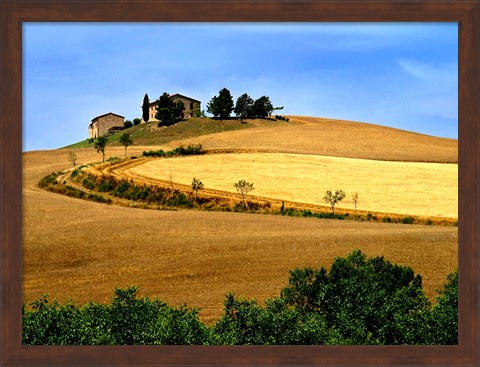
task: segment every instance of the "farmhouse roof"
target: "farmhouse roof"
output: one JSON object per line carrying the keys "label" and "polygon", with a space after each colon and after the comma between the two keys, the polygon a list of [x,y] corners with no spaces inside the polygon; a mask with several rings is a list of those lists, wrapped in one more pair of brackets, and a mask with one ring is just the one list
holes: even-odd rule
{"label": "farmhouse roof", "polygon": [[114,115],[119,117],[124,118],[124,116],[120,115],[110,112],[108,113],[107,113],[97,116],[92,119],[92,122],[97,119],[101,117],[103,117],[109,115]]}
{"label": "farmhouse roof", "polygon": [[198,102],[202,102],[200,101],[195,99],[184,95],[178,94],[180,93],[177,93],[172,95],[169,97],[171,98],[181,97],[192,101]]}
{"label": "farmhouse roof", "polygon": [[[180,93],[176,93],[174,94],[169,96],[170,99],[179,98],[179,97],[192,101],[201,103],[201,101],[195,99],[184,95],[178,94]],[[158,99],[154,101],[149,103],[149,106],[155,105],[158,100]]]}

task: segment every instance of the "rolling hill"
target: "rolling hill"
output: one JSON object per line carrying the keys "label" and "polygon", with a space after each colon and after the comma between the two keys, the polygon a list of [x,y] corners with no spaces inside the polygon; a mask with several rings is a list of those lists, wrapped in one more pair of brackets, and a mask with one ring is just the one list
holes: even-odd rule
{"label": "rolling hill", "polygon": [[[35,186],[42,177],[52,172],[72,168],[66,156],[72,151],[77,153],[79,164],[101,161],[101,155],[93,149],[93,144],[82,142],[64,149],[23,153],[23,301],[26,305],[46,293],[62,302],[69,298],[77,303],[96,302],[109,302],[114,288],[139,285],[141,294],[159,298],[173,305],[186,304],[191,307],[199,307],[202,319],[211,323],[222,313],[224,297],[227,292],[261,301],[278,294],[286,284],[289,270],[299,267],[329,266],[336,256],[344,256],[357,248],[369,256],[380,255],[393,262],[410,266],[423,276],[423,284],[428,296],[434,301],[437,289],[442,288],[448,274],[457,268],[458,227],[346,221],[240,213],[181,210],[149,210],[90,202],[40,190]],[[300,160],[311,154],[314,159],[329,160],[328,156],[349,158],[362,169],[364,163],[374,165],[381,160],[454,163],[458,160],[458,142],[370,124],[306,117],[292,116],[289,122],[256,120],[242,124],[238,121],[189,120],[168,128],[159,128],[150,124],[137,126],[127,130],[136,142],[128,150],[129,155],[139,156],[145,150],[199,143],[217,153],[241,150],[245,153],[275,153],[276,158],[283,156],[288,160],[279,169],[289,171],[288,159]],[[106,157],[123,157],[124,150],[118,143],[118,133],[106,150]],[[196,158],[220,158],[228,154],[212,154]],[[268,158],[257,154],[251,157]],[[439,165],[453,167],[457,164]]]}
{"label": "rolling hill", "polygon": [[[454,139],[441,138],[373,124],[313,117],[289,116],[290,122],[270,120],[249,120],[245,123],[235,120],[217,120],[202,118],[187,120],[172,126],[159,128],[154,123],[138,125],[110,137],[111,145],[118,146],[119,136],[124,132],[130,133],[135,145],[173,147],[180,145],[201,143],[205,149],[229,149],[249,151],[294,153],[381,160],[450,163],[458,163],[458,141]],[[65,148],[94,147],[84,141]]]}

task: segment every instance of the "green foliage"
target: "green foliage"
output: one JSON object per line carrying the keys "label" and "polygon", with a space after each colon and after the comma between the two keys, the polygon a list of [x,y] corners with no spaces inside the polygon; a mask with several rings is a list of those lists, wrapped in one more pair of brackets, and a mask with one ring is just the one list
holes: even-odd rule
{"label": "green foliage", "polygon": [[414,218],[410,216],[406,216],[408,217],[404,217],[402,221],[403,224],[413,224],[414,220]]}
{"label": "green foliage", "polygon": [[235,105],[234,111],[237,117],[239,117],[243,119],[252,117],[253,115],[253,106],[254,102],[252,98],[246,93],[245,93],[239,97],[238,98]]}
{"label": "green foliage", "polygon": [[290,307],[281,299],[277,298],[268,301],[265,308],[259,306],[255,300],[238,300],[231,294],[227,294],[225,302],[224,314],[212,329],[212,344],[233,345],[275,345],[324,344],[329,335],[326,323],[322,316],[318,314],[306,314]]}
{"label": "green foliage", "polygon": [[143,152],[143,156],[148,157],[170,157],[177,156],[198,155],[203,154],[202,145],[200,144],[195,145],[191,144],[186,147],[182,145],[173,149],[173,150],[165,152],[162,149],[154,151],[152,150]]}
{"label": "green foliage", "polygon": [[333,194],[332,191],[328,190],[323,198],[323,199],[326,203],[330,204],[332,212],[332,215],[334,215],[334,208],[336,204],[344,199],[346,195],[342,190],[336,190]]}
{"label": "green foliage", "polygon": [[125,120],[124,123],[124,128],[131,128],[133,126],[133,122],[130,120]]}
{"label": "green foliage", "polygon": [[160,97],[157,101],[155,118],[159,120],[158,126],[170,126],[181,120],[182,115],[184,110],[184,105],[182,101],[175,102],[171,99],[169,94],[165,92]]}
{"label": "green foliage", "polygon": [[102,160],[104,163],[105,159],[105,149],[108,141],[107,137],[103,136],[99,137],[95,140],[94,148],[96,149],[97,153],[100,152],[102,153]]}
{"label": "green foliage", "polygon": [[137,287],[123,289],[117,288],[111,305],[100,305],[91,303],[83,307],[74,306],[71,302],[62,307],[57,302],[49,303],[47,294],[41,299],[32,303],[32,311],[24,311],[22,333],[23,343],[33,345],[143,345],[166,344],[207,344],[209,335],[207,329],[198,318],[198,311],[184,307],[172,308],[157,299],[152,300],[148,298],[136,299]]}
{"label": "green foliage", "polygon": [[110,181],[104,180],[106,181],[101,182],[98,186],[98,191],[101,192],[108,192],[113,189],[113,183]]}
{"label": "green foliage", "polygon": [[233,98],[230,92],[227,88],[224,88],[219,91],[219,95],[213,97],[207,105],[207,112],[211,113],[215,118],[226,119],[230,117],[230,115],[234,109],[234,105]]}
{"label": "green foliage", "polygon": [[133,140],[132,139],[128,133],[123,133],[125,134],[122,134],[119,140],[120,144],[124,146],[125,148],[125,159],[127,156],[127,148],[128,146],[133,144]]}
{"label": "green foliage", "polygon": [[453,345],[458,344],[458,270],[448,276],[447,281],[443,290],[439,292],[439,297],[437,298],[437,302],[432,311],[432,335],[433,343],[444,345]]}
{"label": "green foliage", "polygon": [[238,182],[234,184],[234,186],[237,192],[241,194],[243,206],[245,210],[247,207],[246,208],[245,198],[248,193],[254,190],[254,184],[250,183],[245,180],[239,180]]}
{"label": "green foliage", "polygon": [[133,125],[136,126],[140,124],[141,123],[141,119],[139,118],[134,118],[133,121]]}
{"label": "green foliage", "polygon": [[82,182],[82,185],[86,188],[90,190],[93,190],[95,186],[95,184],[87,178],[84,178]]}
{"label": "green foliage", "polygon": [[41,188],[46,188],[52,185],[58,184],[57,183],[57,177],[58,177],[60,173],[58,172],[52,172],[52,173],[44,177],[38,182],[38,186]]}
{"label": "green foliage", "polygon": [[281,296],[284,301],[291,305],[301,309],[306,312],[318,311],[320,310],[321,296],[328,280],[326,270],[322,267],[317,271],[308,267],[303,269],[298,268],[290,271],[289,285],[281,291]]}
{"label": "green foliage", "polygon": [[290,119],[280,115],[275,115],[275,119],[278,120],[284,121],[288,122],[289,120]]}
{"label": "green foliage", "polygon": [[148,94],[145,94],[142,105],[142,117],[145,122],[148,122],[149,118],[149,107],[150,103],[149,99]]}
{"label": "green foliage", "polygon": [[269,97],[265,96],[263,96],[255,100],[255,101],[252,108],[253,110],[253,115],[257,117],[262,118],[270,117],[274,109]]}
{"label": "green foliage", "polygon": [[198,191],[203,189],[204,187],[203,183],[198,179],[197,179],[194,177],[191,184],[192,190],[193,191],[195,192],[195,198],[197,202],[198,200]]}
{"label": "green foliage", "polygon": [[358,249],[345,258],[336,258],[328,274],[324,268],[317,271],[310,269],[297,269],[291,272],[289,286],[282,291],[282,296],[287,303],[306,312],[318,312],[324,316],[330,329],[335,331],[339,344],[425,344],[430,342],[429,337],[430,304],[421,287],[421,276],[415,276],[411,268],[391,264],[382,257],[367,259]]}
{"label": "green foliage", "polygon": [[112,201],[112,200],[101,195],[95,194],[91,193],[93,194],[88,194],[88,196],[86,198],[89,200],[101,203],[111,203]]}

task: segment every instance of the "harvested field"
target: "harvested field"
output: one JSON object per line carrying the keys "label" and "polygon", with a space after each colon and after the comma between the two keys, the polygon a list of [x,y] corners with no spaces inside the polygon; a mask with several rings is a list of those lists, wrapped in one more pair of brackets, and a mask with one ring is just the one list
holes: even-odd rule
{"label": "harvested field", "polygon": [[[392,262],[408,265],[423,276],[426,292],[433,300],[436,289],[441,288],[448,274],[457,268],[458,227],[425,226],[330,220],[213,212],[143,210],[88,202],[43,191],[33,187],[40,178],[53,171],[68,168],[67,150],[24,153],[23,226],[23,301],[27,304],[45,293],[62,302],[69,298],[81,304],[91,301],[109,302],[115,286],[139,285],[141,294],[159,298],[173,305],[185,304],[202,309],[201,316],[207,322],[213,322],[222,313],[224,296],[228,292],[262,301],[279,293],[286,284],[289,270],[297,267],[330,265],[335,256],[344,256],[358,248],[370,256],[382,255]],[[80,164],[98,160],[102,157],[92,149],[77,150]],[[123,148],[108,148],[107,155],[123,156]],[[129,147],[129,154],[138,154],[144,149],[140,147]]]}
{"label": "harvested field", "polygon": [[352,193],[359,192],[359,209],[366,211],[424,216],[458,218],[458,164],[381,161],[296,154],[268,153],[252,153],[250,154],[217,154],[166,159],[147,160],[146,163],[129,168],[123,173],[166,181],[172,177],[174,182],[189,186],[194,176],[205,184],[205,188],[235,193],[234,183],[242,179],[254,183],[255,189],[251,194],[265,198],[272,198],[289,201],[319,205],[326,205],[322,198],[326,191],[341,189],[347,193],[347,198],[336,206],[353,211]]}
{"label": "harvested field", "polygon": [[440,138],[392,128],[366,123],[310,117],[296,116],[290,116],[290,126],[272,121],[270,126],[257,126],[253,128],[205,135],[188,139],[173,141],[169,145],[173,147],[183,144],[193,144],[200,143],[207,149],[239,149],[253,151],[263,151],[319,155],[380,160],[458,163],[458,141],[453,139]]}

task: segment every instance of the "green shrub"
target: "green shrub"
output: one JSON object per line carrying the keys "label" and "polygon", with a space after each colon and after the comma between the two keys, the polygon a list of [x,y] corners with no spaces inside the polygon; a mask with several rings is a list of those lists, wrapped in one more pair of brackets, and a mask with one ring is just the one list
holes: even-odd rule
{"label": "green shrub", "polygon": [[289,120],[290,119],[280,115],[275,115],[275,119],[277,120],[286,121],[288,122]]}
{"label": "green shrub", "polygon": [[114,185],[114,183],[110,181],[104,180],[106,181],[101,182],[98,186],[98,191],[101,192],[108,192],[113,189]]}
{"label": "green shrub", "polygon": [[101,195],[95,194],[89,194],[86,198],[93,201],[103,203],[111,203],[112,201],[112,200]]}
{"label": "green shrub", "polygon": [[62,307],[57,302],[49,303],[47,294],[39,300],[32,303],[32,310],[23,312],[22,340],[24,344],[35,345],[95,345],[190,344],[208,344],[209,335],[208,330],[198,318],[198,311],[184,307],[173,308],[156,299],[152,300],[146,298],[140,299],[136,298],[137,287],[122,289],[116,288],[114,297],[111,305],[100,305],[91,303],[83,307],[74,306],[71,302]]}
{"label": "green shrub", "polygon": [[202,145],[198,144],[196,145],[189,145],[185,147],[182,145],[171,150],[166,152],[161,149],[156,151],[151,150],[143,152],[143,156],[148,157],[166,157],[181,156],[196,155],[203,154]]}
{"label": "green shrub", "polygon": [[115,194],[116,192],[117,196],[122,196],[122,198],[124,194],[130,187],[130,183],[127,181],[123,181],[116,187]]}
{"label": "green shrub", "polygon": [[421,344],[428,343],[428,326],[430,311],[430,304],[421,287],[421,276],[415,276],[411,268],[391,264],[380,257],[367,259],[358,249],[346,258],[336,258],[328,274],[324,267],[316,271],[308,268],[292,270],[289,282],[289,286],[282,291],[282,297],[288,304],[306,312],[316,312],[324,316],[329,328],[336,330],[338,341],[347,344]]}
{"label": "green shrub", "polygon": [[132,121],[128,120],[125,120],[124,123],[124,128],[131,128],[133,125]]}
{"label": "green shrub", "polygon": [[45,188],[50,186],[52,185],[56,185],[57,183],[57,178],[59,175],[59,173],[52,172],[52,173],[44,177],[38,182],[38,186],[41,188]]}
{"label": "green shrub", "polygon": [[133,125],[137,126],[138,125],[141,123],[141,119],[139,118],[134,118],[133,121]]}
{"label": "green shrub", "polygon": [[95,186],[95,184],[87,178],[84,178],[82,182],[82,185],[86,188],[90,190],[93,190]]}
{"label": "green shrub", "polygon": [[214,326],[212,330],[211,344],[232,345],[278,345],[325,344],[329,333],[326,323],[321,314],[306,314],[291,308],[281,298],[276,298],[267,302],[265,308],[258,305],[256,301],[238,300],[231,294],[227,294],[225,302],[224,315]]}
{"label": "green shrub", "polygon": [[165,156],[165,152],[161,149],[160,150],[154,151],[152,150],[148,151],[144,151],[142,155],[146,157],[163,157]]}
{"label": "green shrub", "polygon": [[413,224],[414,220],[414,218],[410,216],[406,216],[408,217],[404,217],[402,221],[403,224]]}
{"label": "green shrub", "polygon": [[454,345],[458,344],[458,270],[448,276],[447,281],[443,290],[439,292],[439,297],[437,298],[437,302],[432,311],[432,341],[434,344],[449,345]]}
{"label": "green shrub", "polygon": [[387,216],[386,216],[382,218],[382,222],[389,223],[393,222],[392,221],[391,217]]}

